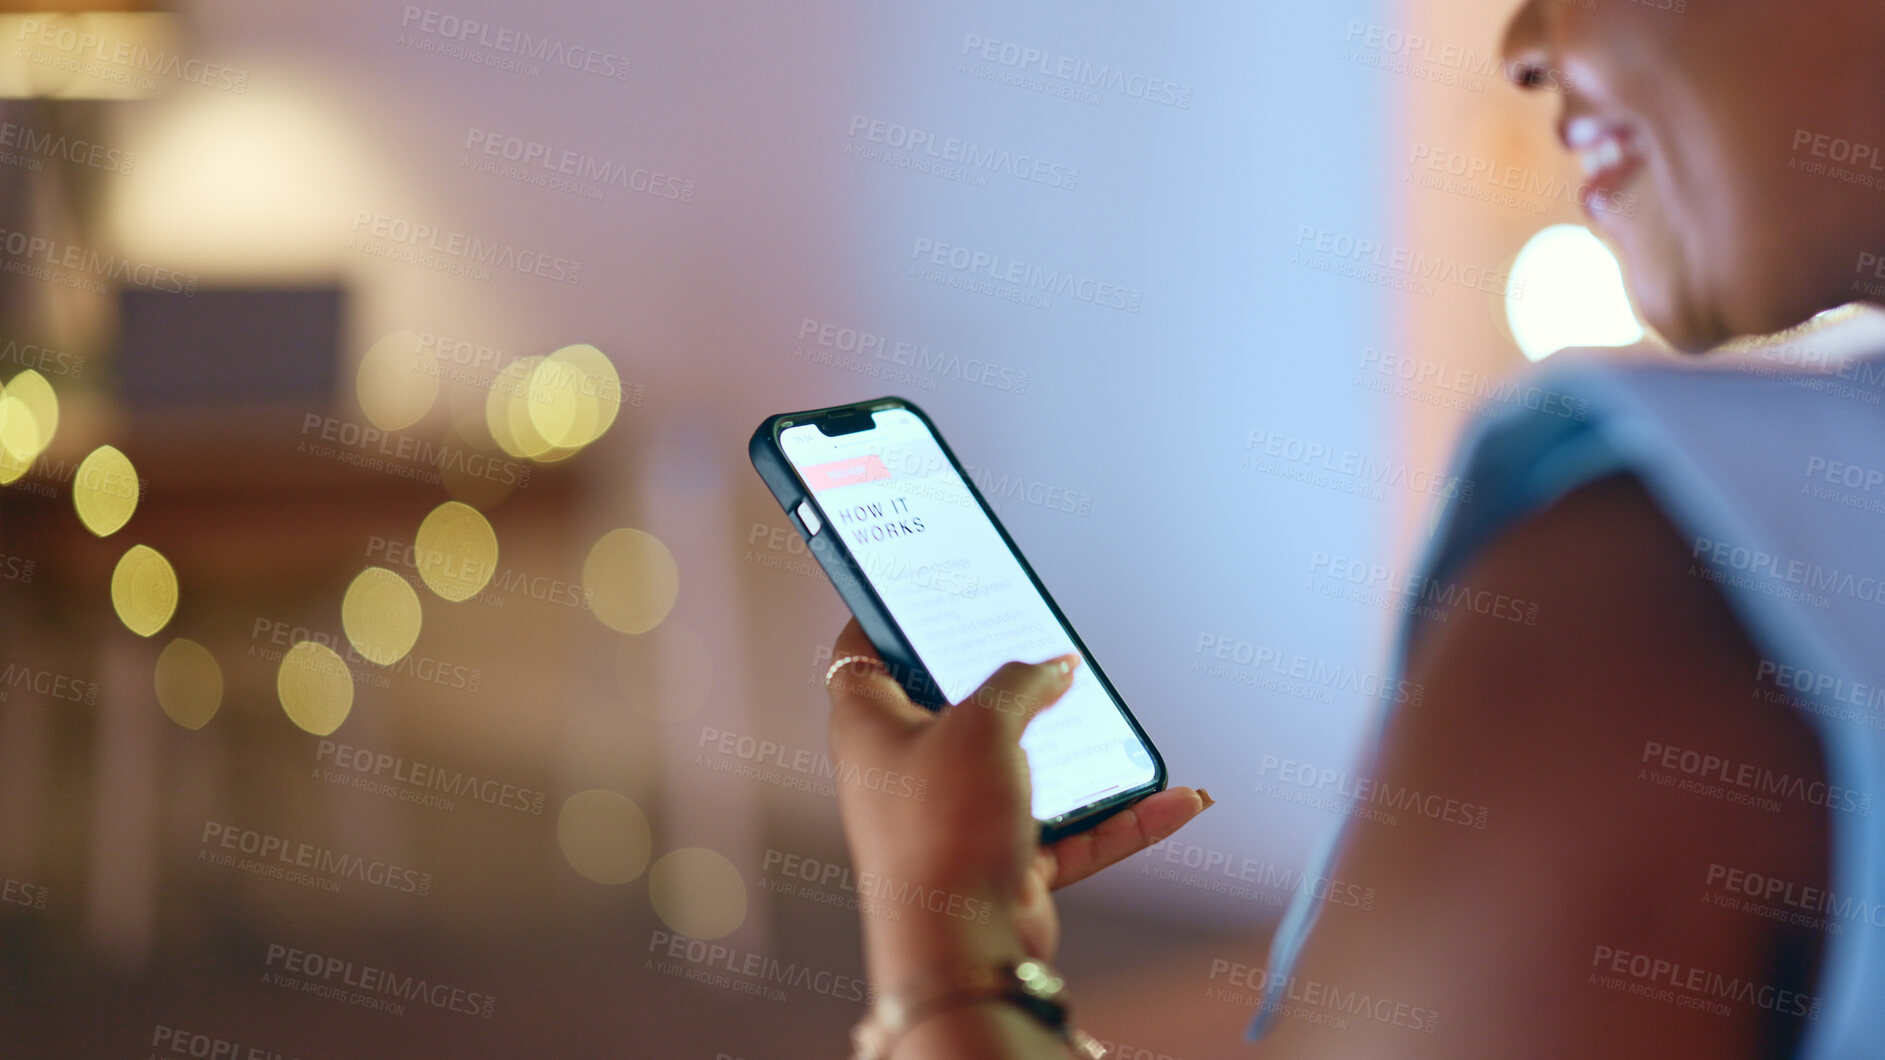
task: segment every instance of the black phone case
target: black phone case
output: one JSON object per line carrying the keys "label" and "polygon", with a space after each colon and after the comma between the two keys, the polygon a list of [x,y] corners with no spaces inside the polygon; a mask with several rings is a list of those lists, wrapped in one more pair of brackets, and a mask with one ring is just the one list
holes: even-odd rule
{"label": "black phone case", "polygon": [[941,450],[1070,639],[1085,658],[1093,676],[1121,708],[1123,716],[1150,756],[1156,772],[1151,783],[1110,797],[1041,823],[1043,843],[1092,827],[1145,796],[1164,789],[1168,782],[1165,761],[1084,645],[927,414],[916,405],[900,397],[888,396],[872,400],[766,417],[749,442],[749,455],[755,468],[778,501],[896,679],[915,702],[933,711],[947,705],[936,685],[849,550],[840,540],[815,499],[810,500],[823,522],[818,535],[809,534],[796,513],[798,505],[812,496],[777,444],[781,421],[797,424],[855,415],[861,410],[906,409],[922,420]]}

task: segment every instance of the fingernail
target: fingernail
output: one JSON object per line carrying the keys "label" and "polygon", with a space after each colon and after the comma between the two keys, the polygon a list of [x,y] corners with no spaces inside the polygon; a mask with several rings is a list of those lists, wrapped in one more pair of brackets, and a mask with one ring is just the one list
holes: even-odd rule
{"label": "fingernail", "polygon": [[1070,654],[1061,657],[1055,661],[1056,672],[1063,677],[1071,673],[1080,660],[1078,654]]}
{"label": "fingernail", "polygon": [[1206,789],[1197,787],[1196,791],[1203,805],[1200,812],[1209,808],[1215,804],[1215,800],[1211,797]]}

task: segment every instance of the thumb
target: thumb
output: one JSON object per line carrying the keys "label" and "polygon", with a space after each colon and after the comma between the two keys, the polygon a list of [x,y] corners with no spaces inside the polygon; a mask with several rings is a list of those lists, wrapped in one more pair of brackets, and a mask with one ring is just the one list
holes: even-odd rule
{"label": "thumb", "polygon": [[975,691],[945,712],[944,721],[958,727],[984,729],[1003,738],[1016,741],[1031,720],[1058,700],[1071,685],[1080,660],[1078,653],[1069,653],[1034,664],[1008,662],[998,669]]}

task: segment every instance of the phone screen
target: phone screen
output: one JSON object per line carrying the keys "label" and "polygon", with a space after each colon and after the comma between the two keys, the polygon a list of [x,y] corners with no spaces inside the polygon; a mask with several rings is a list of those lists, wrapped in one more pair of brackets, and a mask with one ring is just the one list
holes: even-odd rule
{"label": "phone screen", "polygon": [[[1034,662],[1078,649],[920,417],[904,408],[874,411],[874,429],[827,437],[815,423],[781,430],[780,447],[814,496],[818,520],[843,542],[949,703],[961,702],[1006,660]],[[1033,720],[1021,739],[1031,767],[1033,817],[1046,821],[1154,780],[1154,764],[1120,705],[1092,673],[1088,658],[1061,699]]]}

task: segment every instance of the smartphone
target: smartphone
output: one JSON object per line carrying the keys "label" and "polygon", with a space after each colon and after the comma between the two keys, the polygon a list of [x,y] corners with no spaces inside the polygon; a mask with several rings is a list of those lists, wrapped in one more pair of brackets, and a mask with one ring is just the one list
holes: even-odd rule
{"label": "smartphone", "polygon": [[1064,696],[1032,721],[1021,739],[1032,777],[1032,810],[1046,841],[1090,827],[1168,783],[1163,760],[925,413],[905,399],[886,397],[855,404],[770,416],[756,430],[749,447],[751,460],[891,671],[914,701],[932,710],[964,700],[1006,660],[1034,662],[1076,650],[1083,660]]}

